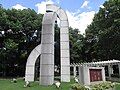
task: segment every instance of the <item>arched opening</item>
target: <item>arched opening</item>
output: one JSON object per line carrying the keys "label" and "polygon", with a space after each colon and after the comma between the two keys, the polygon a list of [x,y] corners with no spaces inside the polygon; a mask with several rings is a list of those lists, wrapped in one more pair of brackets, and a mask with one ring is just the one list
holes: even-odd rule
{"label": "arched opening", "polygon": [[60,70],[61,63],[60,62],[60,26],[59,28],[60,21],[58,17],[55,22],[54,33],[55,33],[54,38],[55,36],[54,45],[54,58],[55,56],[54,62],[55,66],[54,64],[54,80],[57,81],[55,80],[60,81],[61,81],[60,78],[61,75]]}
{"label": "arched opening", "polygon": [[25,81],[34,81],[35,77],[34,79],[35,74],[34,76],[35,72],[35,65],[36,61],[39,56],[40,54],[41,56],[41,45],[39,45],[35,47],[31,52],[27,60],[26,66],[25,77]]}
{"label": "arched opening", "polygon": [[55,12],[60,20],[60,54],[61,68],[61,81],[64,82],[70,82],[70,59],[69,44],[69,30],[68,29],[69,25],[67,15],[65,11],[59,7],[55,5],[51,4],[49,4],[46,6],[47,10],[45,11],[50,11]]}
{"label": "arched opening", "polygon": [[33,80],[38,81],[39,81],[40,69],[40,55],[39,55],[35,63],[35,73],[34,71],[35,75],[34,77],[36,78]]}

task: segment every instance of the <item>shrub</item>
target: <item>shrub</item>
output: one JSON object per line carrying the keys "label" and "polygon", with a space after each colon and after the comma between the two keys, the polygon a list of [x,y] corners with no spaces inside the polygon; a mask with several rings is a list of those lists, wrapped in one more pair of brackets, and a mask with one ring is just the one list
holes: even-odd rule
{"label": "shrub", "polygon": [[110,88],[114,88],[115,84],[110,82],[104,82],[102,83],[89,86],[93,89],[91,90],[105,90]]}
{"label": "shrub", "polygon": [[89,90],[87,89],[86,89],[84,85],[81,85],[77,83],[73,84],[72,83],[71,88],[74,90]]}
{"label": "shrub", "polygon": [[71,85],[72,90],[106,90],[112,88],[114,88],[115,84],[110,82],[105,82],[101,83],[88,86],[89,88],[86,87],[86,86],[76,83]]}

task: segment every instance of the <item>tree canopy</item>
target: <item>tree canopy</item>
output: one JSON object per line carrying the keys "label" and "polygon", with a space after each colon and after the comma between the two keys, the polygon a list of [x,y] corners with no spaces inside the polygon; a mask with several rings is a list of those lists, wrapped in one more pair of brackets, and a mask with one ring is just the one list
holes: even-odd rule
{"label": "tree canopy", "polygon": [[87,50],[86,50],[89,55],[89,59],[94,61],[95,59],[95,61],[102,60],[120,59],[120,53],[119,55],[120,51],[120,1],[118,0],[111,0],[107,1],[103,4],[104,8],[100,8],[99,12],[96,14],[94,18],[92,23],[88,27],[86,30],[86,44]]}

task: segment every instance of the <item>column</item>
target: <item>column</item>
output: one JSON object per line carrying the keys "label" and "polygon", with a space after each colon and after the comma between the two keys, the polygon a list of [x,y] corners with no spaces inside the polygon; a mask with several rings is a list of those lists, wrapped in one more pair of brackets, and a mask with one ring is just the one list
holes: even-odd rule
{"label": "column", "polygon": [[74,74],[74,77],[76,77],[76,66],[73,66],[74,73],[73,71]]}
{"label": "column", "polygon": [[42,29],[41,44],[41,53],[40,68],[40,84],[43,85],[52,85],[54,82],[54,22],[55,16],[53,12],[50,12],[45,14],[43,20]]}
{"label": "column", "polygon": [[70,82],[70,58],[69,43],[69,38],[68,25],[68,21],[66,20],[61,20],[60,27],[60,40],[61,54],[61,81],[66,82]]}
{"label": "column", "polygon": [[111,75],[113,72],[112,64],[111,66],[109,63],[108,68],[109,79],[111,79]]}
{"label": "column", "polygon": [[118,65],[119,73],[119,77],[120,75],[120,62]]}

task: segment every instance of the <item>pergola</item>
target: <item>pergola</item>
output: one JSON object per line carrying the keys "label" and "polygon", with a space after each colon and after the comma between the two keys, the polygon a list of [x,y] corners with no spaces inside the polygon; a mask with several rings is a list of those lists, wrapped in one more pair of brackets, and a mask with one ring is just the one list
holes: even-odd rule
{"label": "pergola", "polygon": [[116,60],[112,59],[114,60],[102,61],[95,62],[85,63],[73,63],[69,66],[74,68],[73,69],[74,76],[76,76],[76,67],[82,66],[93,67],[103,67],[108,66],[109,79],[110,77],[111,79],[111,74],[113,74],[113,65],[118,65],[119,71],[119,76],[120,74],[120,61],[118,60]]}

